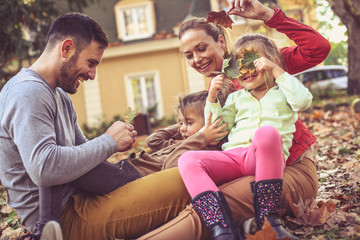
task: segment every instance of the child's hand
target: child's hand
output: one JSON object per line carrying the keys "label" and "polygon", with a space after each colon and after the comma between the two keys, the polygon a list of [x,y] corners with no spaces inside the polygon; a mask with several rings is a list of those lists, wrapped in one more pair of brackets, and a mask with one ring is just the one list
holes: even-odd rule
{"label": "child's hand", "polygon": [[212,113],[210,113],[207,119],[205,126],[200,129],[199,131],[203,133],[208,141],[208,145],[215,145],[223,138],[229,133],[229,130],[224,131],[226,128],[228,124],[226,123],[225,123],[220,126],[219,126],[222,120],[222,117],[219,117],[212,125],[211,123],[211,119]]}
{"label": "child's hand", "polygon": [[221,89],[223,85],[224,79],[225,78],[224,74],[218,74],[218,75],[214,77],[211,81],[210,87],[209,90],[208,99],[211,103],[215,103],[217,99],[217,95],[218,93]]}
{"label": "child's hand", "polygon": [[260,57],[254,61],[254,65],[257,71],[260,72],[267,72],[271,73],[274,77],[276,79],[282,74],[285,72],[281,67],[272,61],[264,57]]}

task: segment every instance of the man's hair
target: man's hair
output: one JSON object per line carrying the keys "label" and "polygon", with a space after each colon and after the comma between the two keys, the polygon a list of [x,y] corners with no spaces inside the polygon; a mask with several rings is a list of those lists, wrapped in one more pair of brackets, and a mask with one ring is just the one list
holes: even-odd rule
{"label": "man's hair", "polygon": [[50,27],[47,37],[46,42],[46,47],[53,47],[57,42],[62,41],[67,38],[72,38],[76,47],[77,51],[81,52],[85,48],[90,44],[93,40],[100,43],[101,48],[106,48],[108,44],[108,39],[100,24],[93,19],[81,13],[74,12],[72,13],[64,14],[55,19],[55,20]]}

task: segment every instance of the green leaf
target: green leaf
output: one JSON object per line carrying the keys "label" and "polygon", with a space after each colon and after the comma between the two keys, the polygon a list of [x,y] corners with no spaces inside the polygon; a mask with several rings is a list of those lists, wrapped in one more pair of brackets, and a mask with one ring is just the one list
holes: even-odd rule
{"label": "green leaf", "polygon": [[8,215],[7,219],[6,217],[6,223],[7,221],[9,225],[13,223],[12,222],[16,219],[13,218],[17,215],[16,214],[15,210],[12,210]]}
{"label": "green leaf", "polygon": [[340,148],[339,150],[339,154],[341,154],[342,155],[351,153],[351,150],[346,148]]}
{"label": "green leaf", "polygon": [[126,115],[124,117],[124,121],[129,124],[132,124],[133,120],[136,116],[137,115],[135,110],[130,107],[128,107],[128,111]]}
{"label": "green leaf", "polygon": [[226,76],[230,79],[238,78],[240,75],[241,62],[239,59],[238,60],[234,54],[229,54],[229,56],[223,60],[222,73],[226,74]]}

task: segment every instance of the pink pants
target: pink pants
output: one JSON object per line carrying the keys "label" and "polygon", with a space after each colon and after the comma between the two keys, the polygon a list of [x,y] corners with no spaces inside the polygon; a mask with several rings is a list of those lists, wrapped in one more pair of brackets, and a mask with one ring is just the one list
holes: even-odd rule
{"label": "pink pants", "polygon": [[189,151],[183,154],[179,159],[178,164],[180,173],[188,191],[192,198],[205,191],[218,191],[218,185],[231,181],[240,177],[251,175],[255,175],[255,180],[259,181],[267,179],[278,179],[282,178],[285,165],[285,161],[282,149],[282,139],[277,129],[271,126],[263,126],[258,129],[255,134],[250,147],[239,148],[223,151]]}

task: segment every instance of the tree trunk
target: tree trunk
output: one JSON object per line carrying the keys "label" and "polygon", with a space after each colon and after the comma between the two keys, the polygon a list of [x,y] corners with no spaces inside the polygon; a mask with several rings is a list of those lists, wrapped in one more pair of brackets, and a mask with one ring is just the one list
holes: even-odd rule
{"label": "tree trunk", "polygon": [[348,76],[348,94],[360,94],[360,47],[357,45],[360,44],[360,1],[356,0],[327,0],[335,14],[341,19],[342,23],[346,26],[347,30],[348,38],[348,67],[349,71]]}

